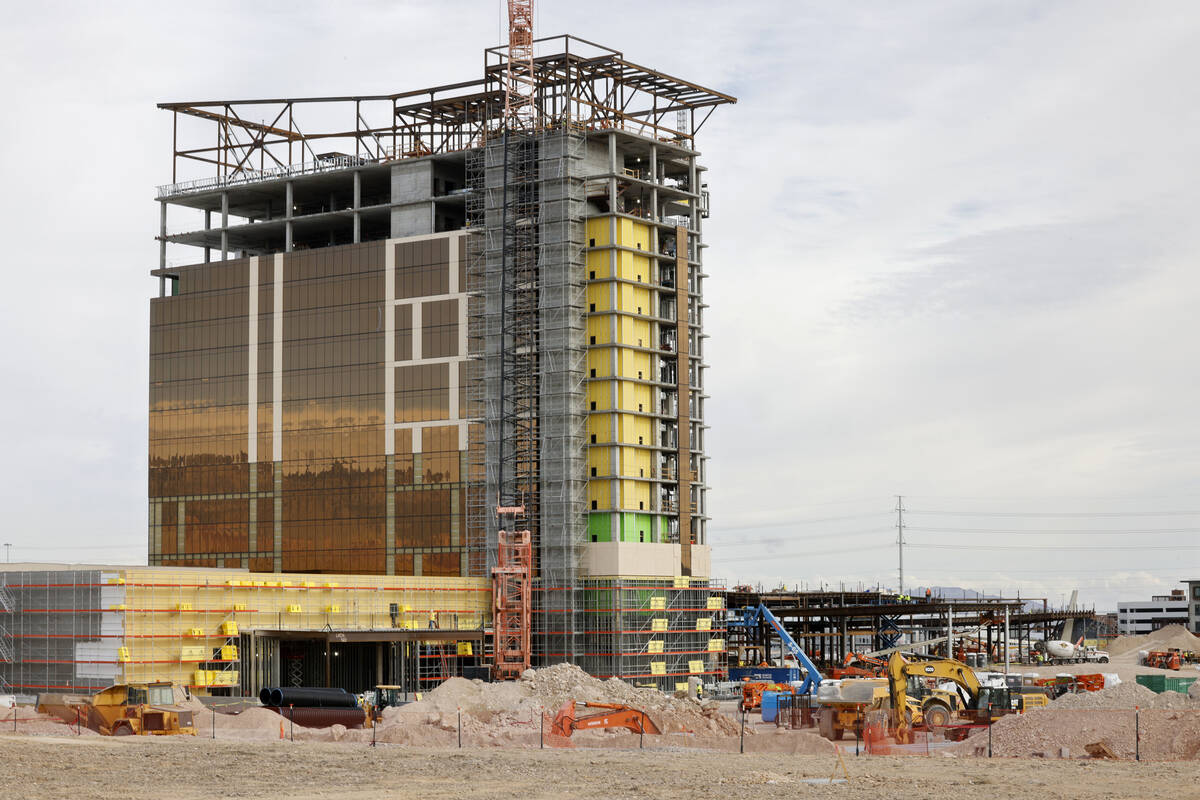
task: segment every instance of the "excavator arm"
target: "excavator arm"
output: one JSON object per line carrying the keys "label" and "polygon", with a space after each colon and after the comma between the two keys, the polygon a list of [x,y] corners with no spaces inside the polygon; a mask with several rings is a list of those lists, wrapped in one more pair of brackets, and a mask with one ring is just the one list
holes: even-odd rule
{"label": "excavator arm", "polygon": [[[661,734],[661,730],[643,711],[625,705],[596,703],[579,703],[570,699],[559,709],[552,724],[551,732],[562,737],[570,737],[575,730],[625,728],[635,733]],[[576,717],[577,705],[589,708],[608,709],[606,711],[581,717]]]}

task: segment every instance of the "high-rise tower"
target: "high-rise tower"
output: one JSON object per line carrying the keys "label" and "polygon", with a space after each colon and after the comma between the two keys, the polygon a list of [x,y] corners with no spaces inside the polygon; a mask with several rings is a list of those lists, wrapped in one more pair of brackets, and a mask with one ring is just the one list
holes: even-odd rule
{"label": "high-rise tower", "polygon": [[[255,570],[483,576],[495,558],[498,501],[522,503],[533,542],[538,652],[543,660],[571,659],[600,674],[644,675],[663,684],[693,669],[720,635],[705,624],[710,566],[707,545],[702,230],[709,203],[694,137],[713,110],[734,98],[632,63],[621,53],[567,35],[532,43],[533,83],[521,130],[504,132],[508,48],[487,49],[484,75],[477,80],[394,95],[162,104],[176,120],[172,184],[160,187],[162,260],[151,325],[150,564],[245,566]],[[195,263],[168,264],[167,245],[203,248]],[[306,122],[343,112],[347,122],[314,130]]]}

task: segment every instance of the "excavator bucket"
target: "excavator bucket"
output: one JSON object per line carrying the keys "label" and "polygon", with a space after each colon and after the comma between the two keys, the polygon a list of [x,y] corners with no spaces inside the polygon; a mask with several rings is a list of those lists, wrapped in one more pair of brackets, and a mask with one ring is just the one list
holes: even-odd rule
{"label": "excavator bucket", "polygon": [[573,724],[575,720],[576,708],[576,704],[574,700],[569,700],[563,704],[560,708],[555,717],[552,724],[551,729],[552,734],[564,737],[570,737],[573,730]]}

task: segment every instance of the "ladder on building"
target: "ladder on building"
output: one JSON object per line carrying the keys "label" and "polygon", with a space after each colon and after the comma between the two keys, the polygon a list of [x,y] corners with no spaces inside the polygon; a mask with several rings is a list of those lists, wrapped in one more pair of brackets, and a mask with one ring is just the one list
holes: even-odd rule
{"label": "ladder on building", "polygon": [[[15,658],[15,653],[12,636],[6,624],[0,623],[0,662],[13,663]],[[0,612],[7,614],[11,617],[16,613],[16,601],[7,586],[6,578],[0,581]],[[0,678],[0,683],[3,683],[3,678]]]}

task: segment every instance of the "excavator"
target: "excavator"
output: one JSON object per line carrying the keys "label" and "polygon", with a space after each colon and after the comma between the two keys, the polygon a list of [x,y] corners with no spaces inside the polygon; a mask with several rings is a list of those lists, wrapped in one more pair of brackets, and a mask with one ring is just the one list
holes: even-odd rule
{"label": "excavator", "polygon": [[959,688],[962,698],[946,696],[932,698],[922,706],[924,725],[930,728],[941,728],[949,724],[954,717],[968,723],[985,723],[1017,710],[1013,695],[1008,687],[987,687],[980,684],[971,667],[964,663],[953,659],[937,659],[908,661],[899,653],[893,653],[888,662],[888,680],[892,712],[892,721],[898,743],[912,742],[913,723],[910,714],[898,714],[895,710],[909,708],[910,678],[928,678],[952,682]]}
{"label": "excavator", "polygon": [[832,668],[830,672],[832,679],[838,679],[860,677],[868,678],[882,676],[886,670],[888,661],[859,653],[851,652],[846,655],[841,667]]}
{"label": "excavator", "polygon": [[[644,712],[626,705],[587,702],[579,703],[569,699],[558,711],[552,724],[551,733],[564,737],[570,737],[575,730],[625,728],[635,733],[661,734],[661,730]],[[606,709],[605,711],[581,717],[576,716],[578,708],[580,707]]]}

